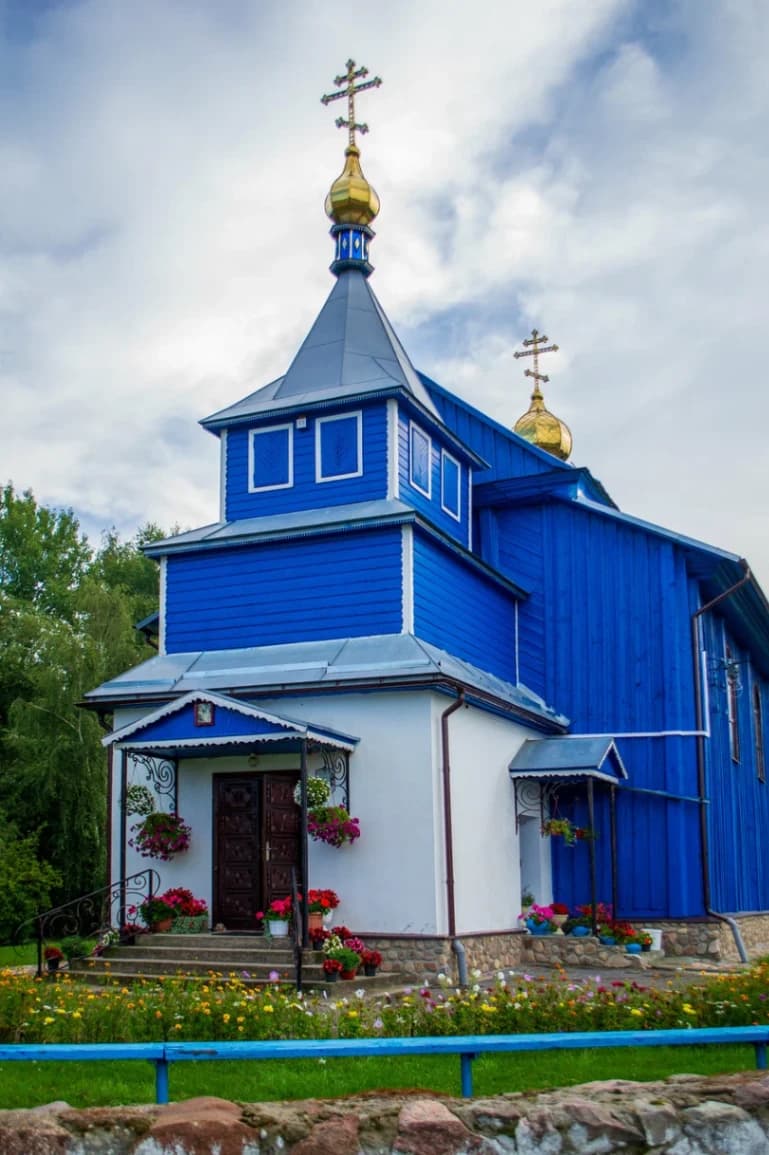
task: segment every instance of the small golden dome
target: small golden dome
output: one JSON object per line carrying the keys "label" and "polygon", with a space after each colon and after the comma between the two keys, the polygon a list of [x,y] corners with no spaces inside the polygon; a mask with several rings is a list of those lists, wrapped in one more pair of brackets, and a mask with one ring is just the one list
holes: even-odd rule
{"label": "small golden dome", "polygon": [[346,160],[343,171],[331,186],[325,202],[325,212],[336,224],[368,225],[377,216],[380,206],[378,195],[363,175],[359,160],[360,152],[355,144],[349,144],[345,151]]}
{"label": "small golden dome", "polygon": [[531,404],[528,411],[518,419],[514,427],[515,432],[529,442],[563,460],[567,460],[572,450],[572,435],[567,425],[546,409],[541,391],[537,386],[531,396]]}

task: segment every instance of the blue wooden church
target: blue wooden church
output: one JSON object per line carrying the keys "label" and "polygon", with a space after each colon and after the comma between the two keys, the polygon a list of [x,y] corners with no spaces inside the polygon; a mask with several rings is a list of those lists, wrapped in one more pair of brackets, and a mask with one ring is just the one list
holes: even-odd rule
{"label": "blue wooden church", "polygon": [[[763,831],[769,827],[764,726],[769,674],[769,605],[743,559],[621,512],[589,470],[570,465],[571,433],[545,406],[539,362],[548,341],[535,330],[519,355],[531,354],[532,406],[509,430],[414,368],[371,287],[369,254],[379,199],[362,172],[352,102],[365,72],[350,64],[337,84],[350,105],[344,167],[326,198],[334,247],[331,292],[285,374],[201,422],[221,445],[219,521],[147,547],[161,569],[157,657],[92,691],[89,704],[110,717],[111,877],[121,879],[145,864],[131,845],[130,785],[148,785],[159,809],[181,813],[193,830],[190,849],[162,866],[163,885],[186,885],[209,902],[213,922],[232,930],[254,930],[254,912],[290,891],[291,869],[310,886],[335,888],[342,900],[338,918],[415,962],[447,958],[459,942],[472,960],[515,960],[522,891],[574,905],[598,899],[629,920],[667,928],[681,953],[741,954],[769,944],[769,860],[762,854]],[[304,782],[319,776],[360,824],[361,838],[338,848],[309,837]]]}

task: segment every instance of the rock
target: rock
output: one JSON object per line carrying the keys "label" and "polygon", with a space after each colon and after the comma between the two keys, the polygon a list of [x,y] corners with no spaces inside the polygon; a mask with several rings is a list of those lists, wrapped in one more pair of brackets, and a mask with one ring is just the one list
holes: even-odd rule
{"label": "rock", "polygon": [[358,1121],[353,1117],[338,1117],[314,1125],[309,1135],[294,1146],[291,1150],[291,1155],[358,1155],[360,1148],[358,1137]]}
{"label": "rock", "polygon": [[483,1139],[473,1134],[444,1104],[436,1100],[419,1099],[405,1104],[401,1110],[398,1122],[398,1133],[392,1151],[416,1155],[454,1155],[481,1151],[485,1145]]}
{"label": "rock", "polygon": [[161,1107],[147,1134],[135,1147],[132,1155],[159,1155],[166,1152],[176,1155],[209,1155],[215,1151],[219,1155],[258,1155],[260,1149],[258,1132],[243,1122],[239,1106],[229,1101],[211,1097],[200,1097]]}
{"label": "rock", "polygon": [[[769,1141],[759,1124],[740,1108],[726,1103],[710,1100],[682,1112],[682,1122],[685,1136],[695,1144],[693,1151],[701,1150],[716,1155],[727,1152],[731,1155],[769,1155]],[[671,1155],[676,1151],[678,1144],[671,1148]]]}

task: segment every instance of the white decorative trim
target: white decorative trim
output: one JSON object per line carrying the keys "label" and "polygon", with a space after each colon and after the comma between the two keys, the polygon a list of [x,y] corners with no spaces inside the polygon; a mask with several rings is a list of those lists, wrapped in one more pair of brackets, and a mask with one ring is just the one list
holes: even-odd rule
{"label": "white decorative trim", "polygon": [[[356,410],[323,417],[318,417],[315,421],[315,480],[317,484],[355,478],[363,475],[363,445],[362,422],[362,410]],[[357,429],[357,456],[358,466],[357,470],[342,474],[322,475],[321,432],[321,428],[323,424],[352,419],[356,417]]]}
{"label": "white decorative trim", "polygon": [[[353,750],[358,742],[352,738],[348,741],[311,729],[306,723],[272,714],[245,702],[212,692],[200,690],[192,691],[112,733],[102,740],[102,745],[107,746],[114,744],[120,749],[131,735],[181,711],[193,703],[204,701],[229,711],[283,728],[287,733],[314,739],[346,749]],[[152,746],[162,748],[188,744],[201,745],[231,741],[236,742],[270,740],[270,735],[251,734],[243,736],[225,736],[218,738],[173,739],[131,743],[132,747]],[[278,734],[279,739],[287,734]]]}
{"label": "white decorative trim", "polygon": [[[452,455],[444,449],[441,449],[440,466],[441,500],[441,510],[457,522],[461,522],[461,515],[462,501],[461,497],[462,483],[462,467],[460,462]],[[457,511],[455,512],[445,504],[444,463],[447,460],[451,462],[457,467],[457,490],[456,494],[457,504]]]}
{"label": "white decorative trim", "polygon": [[227,500],[227,472],[228,450],[228,430],[223,428],[220,438],[220,522],[226,522],[227,518],[226,514]]}
{"label": "white decorative trim", "polygon": [[[413,421],[409,421],[409,483],[415,490],[421,493],[429,499],[431,499],[432,468],[432,439],[422,428]],[[428,459],[427,482],[427,489],[422,488],[414,479],[413,466],[414,455],[413,450],[413,439],[415,431],[417,433],[427,441],[427,455]]]}
{"label": "white decorative trim", "polygon": [[468,536],[467,547],[469,551],[472,551],[473,545],[472,531],[473,519],[473,506],[472,502],[473,492],[473,476],[471,467],[468,466],[467,475],[467,532]]}
{"label": "white decorative trim", "polygon": [[403,525],[402,531],[402,634],[414,634],[414,600],[413,581],[414,577],[413,564],[413,531],[411,526]]}
{"label": "white decorative trim", "polygon": [[[270,491],[293,487],[294,481],[293,450],[293,441],[294,429],[293,422],[250,429],[248,433],[248,492],[253,493]],[[254,472],[254,441],[257,436],[272,432],[278,432],[284,430],[288,431],[288,481],[272,485],[254,486],[253,482]]]}
{"label": "white decorative trim", "polygon": [[159,568],[159,602],[158,625],[158,653],[163,656],[166,652],[166,618],[167,586],[167,554],[160,557]]}
{"label": "white decorative trim", "polygon": [[286,733],[266,733],[222,736],[210,738],[166,739],[157,741],[141,740],[115,743],[115,749],[125,751],[190,749],[234,745],[252,745],[256,743],[283,741],[287,738],[295,737],[326,744],[350,752],[355,751],[355,744],[347,743],[332,738],[326,734],[297,726],[297,728]]}
{"label": "white decorative trim", "polygon": [[387,500],[396,500],[399,496],[399,421],[398,406],[395,398],[388,398],[386,404],[386,440],[387,463]]}

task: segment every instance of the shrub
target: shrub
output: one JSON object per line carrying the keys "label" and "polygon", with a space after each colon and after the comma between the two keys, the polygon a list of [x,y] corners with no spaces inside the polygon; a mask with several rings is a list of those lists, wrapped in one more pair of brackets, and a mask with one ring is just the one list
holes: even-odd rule
{"label": "shrub", "polygon": [[[11,941],[18,928],[23,924],[33,920],[37,912],[51,907],[50,891],[61,883],[61,877],[50,865],[38,859],[38,838],[36,834],[21,839],[15,826],[0,815],[0,942]],[[34,929],[30,926],[26,937],[31,937]]]}

